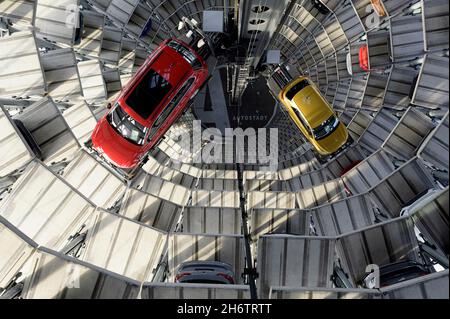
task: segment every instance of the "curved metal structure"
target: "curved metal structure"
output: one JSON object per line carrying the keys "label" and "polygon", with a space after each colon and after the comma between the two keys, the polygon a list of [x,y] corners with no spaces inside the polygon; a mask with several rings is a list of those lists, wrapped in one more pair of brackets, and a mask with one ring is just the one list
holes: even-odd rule
{"label": "curved metal structure", "polygon": [[[0,2],[0,298],[143,298],[284,299],[289,298],[448,299],[449,219],[449,111],[449,3],[445,0],[289,0],[63,0],[4,0]],[[213,78],[198,95],[190,111],[183,115],[148,156],[148,160],[130,181],[88,147],[93,128],[152,51],[168,37],[187,38],[182,22],[192,28],[224,31],[200,33],[215,50],[208,62]],[[252,114],[252,106],[241,102],[243,91],[255,89],[255,79],[265,78],[268,92],[275,97],[288,82],[304,74],[314,82],[347,128],[354,143],[326,161],[319,159],[281,106],[270,120],[256,120],[278,133],[273,141],[269,136],[244,146],[245,159],[261,154],[260,145],[278,146],[268,150],[279,158],[275,165],[239,160],[239,153],[217,163],[208,158],[198,161],[199,154],[211,153],[212,146],[201,139],[196,148],[197,121],[202,120],[217,136],[228,123],[240,123],[240,116]],[[188,261],[219,261],[231,265],[236,276],[235,285],[185,284],[174,282],[178,267]],[[426,273],[398,268],[397,272],[408,272],[408,279],[387,285],[387,268],[406,263],[422,266]],[[367,276],[373,271],[381,273],[374,287],[368,287]],[[182,141],[185,136],[192,137],[194,147]],[[228,121],[228,106],[237,118]],[[218,148],[225,150],[232,137]]]}

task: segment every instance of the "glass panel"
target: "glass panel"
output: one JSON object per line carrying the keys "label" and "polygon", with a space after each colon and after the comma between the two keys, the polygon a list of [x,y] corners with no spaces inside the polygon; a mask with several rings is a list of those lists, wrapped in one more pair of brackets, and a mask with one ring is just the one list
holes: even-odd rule
{"label": "glass panel", "polygon": [[331,117],[320,126],[314,129],[313,128],[313,133],[316,140],[320,140],[325,138],[332,134],[338,127],[340,123],[338,119],[333,115]]}
{"label": "glass panel", "polygon": [[289,100],[293,100],[296,95],[303,89],[309,86],[310,84],[311,83],[307,80],[302,80],[304,81],[299,82],[286,93],[286,98]]}
{"label": "glass panel", "polygon": [[134,144],[141,146],[144,144],[145,140],[146,133],[148,132],[148,128],[145,127],[138,122],[126,113],[117,103],[115,108],[112,112],[108,114],[107,119],[113,129],[123,137]]}
{"label": "glass panel", "polygon": [[154,111],[161,103],[171,90],[172,86],[167,80],[154,70],[150,69],[130,95],[126,102],[136,113],[144,119],[148,119]]}
{"label": "glass panel", "polygon": [[309,126],[303,119],[303,117],[300,112],[296,107],[293,107],[294,112],[299,120],[301,122],[303,126],[307,131],[309,134],[311,131],[311,130]]}
{"label": "glass panel", "polygon": [[173,111],[179,104],[182,99],[186,94],[192,85],[195,79],[194,78],[190,78],[183,86],[174,97],[171,101],[165,108],[159,116],[153,125],[149,139],[151,139],[156,133],[159,128],[167,119]]}

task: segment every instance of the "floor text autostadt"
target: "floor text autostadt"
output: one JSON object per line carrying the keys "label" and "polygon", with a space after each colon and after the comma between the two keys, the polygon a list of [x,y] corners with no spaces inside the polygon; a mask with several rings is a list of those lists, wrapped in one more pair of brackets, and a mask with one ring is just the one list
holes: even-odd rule
{"label": "floor text autostadt", "polygon": [[177,314],[192,314],[203,315],[206,317],[216,314],[226,315],[247,314],[270,314],[272,304],[251,304],[229,303],[223,303],[219,306],[205,305],[190,305],[186,303],[177,307]]}

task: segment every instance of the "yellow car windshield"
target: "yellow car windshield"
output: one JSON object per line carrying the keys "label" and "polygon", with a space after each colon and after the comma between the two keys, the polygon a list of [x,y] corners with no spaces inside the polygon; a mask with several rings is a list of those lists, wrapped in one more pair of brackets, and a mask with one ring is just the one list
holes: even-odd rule
{"label": "yellow car windshield", "polygon": [[318,127],[314,129],[313,130],[314,137],[316,140],[320,140],[325,138],[332,134],[338,127],[340,123],[338,119],[333,115],[332,116]]}

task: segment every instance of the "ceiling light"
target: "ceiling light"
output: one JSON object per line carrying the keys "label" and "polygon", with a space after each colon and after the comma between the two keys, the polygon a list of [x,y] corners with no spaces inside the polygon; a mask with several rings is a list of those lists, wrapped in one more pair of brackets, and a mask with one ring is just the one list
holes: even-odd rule
{"label": "ceiling light", "polygon": [[202,39],[200,39],[197,44],[197,47],[200,48],[201,48],[206,44],[204,40]]}

